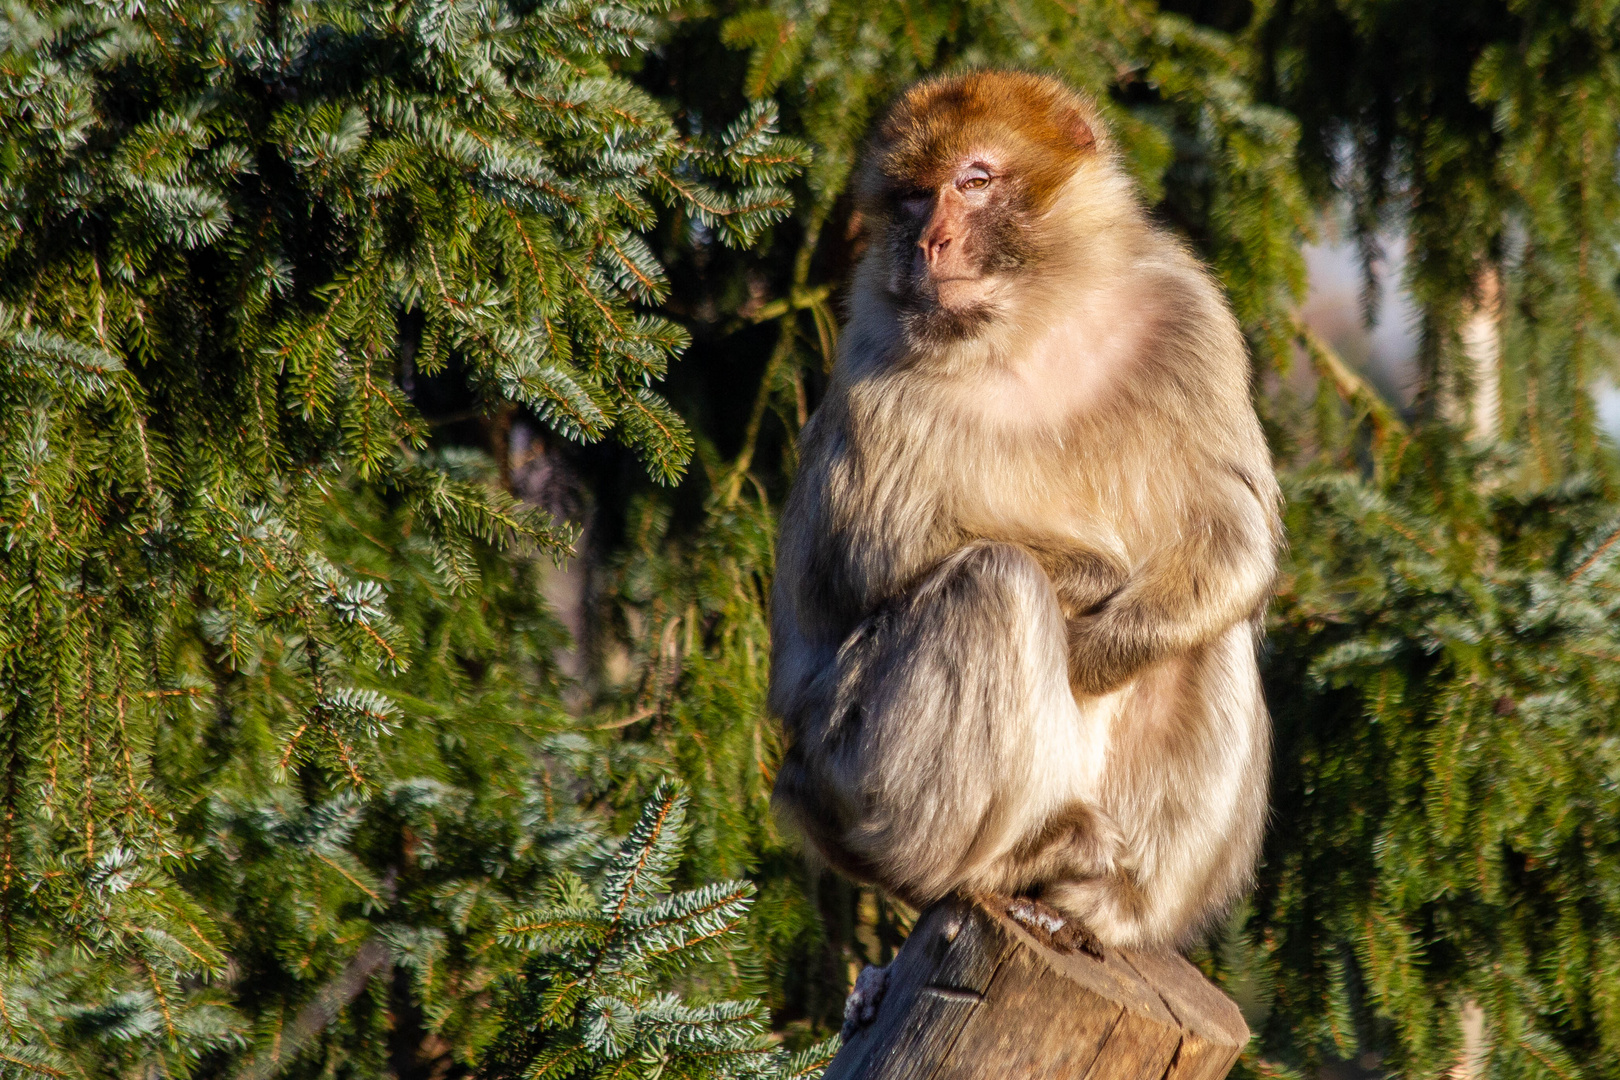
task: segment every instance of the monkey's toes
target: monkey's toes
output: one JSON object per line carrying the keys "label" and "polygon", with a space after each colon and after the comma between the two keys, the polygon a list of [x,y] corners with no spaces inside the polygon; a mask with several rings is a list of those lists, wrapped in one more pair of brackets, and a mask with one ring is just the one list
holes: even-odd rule
{"label": "monkey's toes", "polygon": [[1070,951],[1079,950],[1098,959],[1103,959],[1103,948],[1099,939],[1081,920],[1068,918],[1064,927],[1053,935],[1054,943],[1059,949]]}
{"label": "monkey's toes", "polygon": [[886,990],[889,972],[888,966],[880,967],[867,965],[860,973],[845,1003],[843,1023],[840,1034],[842,1041],[846,1043],[872,1023],[876,1016]]}
{"label": "monkey's toes", "polygon": [[1019,897],[1012,900],[1007,907],[1008,914],[1027,929],[1042,943],[1060,952],[1082,951],[1099,959],[1103,958],[1102,945],[1093,932],[1079,919],[1064,915],[1051,906],[1031,897]]}

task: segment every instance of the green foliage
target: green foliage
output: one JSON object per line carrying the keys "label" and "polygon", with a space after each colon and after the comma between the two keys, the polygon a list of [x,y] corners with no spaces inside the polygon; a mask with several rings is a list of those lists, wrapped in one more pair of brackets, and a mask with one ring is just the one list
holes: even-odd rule
{"label": "green foliage", "polygon": [[1474,456],[1454,461],[1439,440],[1407,445],[1382,484],[1333,472],[1305,472],[1292,483],[1289,514],[1294,546],[1274,617],[1269,687],[1280,738],[1274,825],[1255,917],[1266,930],[1272,1009],[1266,1041],[1301,1049],[1309,1061],[1324,1046],[1348,1057],[1376,1045],[1401,1075],[1435,1075],[1458,1060],[1460,1011],[1466,1001],[1482,1007],[1490,1034],[1489,1076],[1614,1075],[1618,978],[1611,946],[1620,934],[1620,805],[1616,801],[1615,713],[1620,703],[1620,542],[1620,516],[1601,488],[1579,481],[1527,494],[1500,483],[1513,462]]}
{"label": "green foliage", "polygon": [[[1385,227],[1407,233],[1406,283],[1421,313],[1420,375],[1410,427],[1364,386],[1332,376],[1350,409],[1319,394],[1318,424],[1304,427],[1289,486],[1290,566],[1270,630],[1268,689],[1279,732],[1274,821],[1251,926],[1268,1001],[1262,1046],[1271,1064],[1374,1054],[1396,1075],[1436,1075],[1460,1061],[1463,1016],[1477,1008],[1484,1017],[1481,1076],[1532,1077],[1615,1076],[1614,970],[1608,944],[1616,930],[1613,740],[1616,687],[1613,452],[1597,432],[1591,391],[1616,362],[1616,177],[1617,138],[1612,103],[1620,97],[1620,46],[1613,5],[1379,5],[1295,3],[1262,10],[1250,29],[1261,87],[1302,119],[1304,171],[1322,198],[1344,197],[1369,260]],[[1501,293],[1501,362],[1495,369],[1465,349],[1460,328]],[[1468,408],[1482,389],[1500,392],[1501,415]]]}
{"label": "green foliage", "polygon": [[722,881],[689,892],[667,892],[684,843],[686,795],[662,784],[621,846],[605,861],[598,890],[571,873],[556,876],[543,907],[514,916],[503,925],[503,937],[539,952],[507,991],[506,1026],[488,1056],[482,1074],[492,1078],[553,1077],[795,1078],[817,1073],[837,1049],[836,1038],[794,1055],[768,1048],[763,1037],[766,1017],[759,1003],[728,1001],[692,1007],[671,994],[658,992],[659,976],[736,931],[754,892],[745,881]]}
{"label": "green foliage", "polygon": [[725,971],[713,973],[720,983],[744,989],[774,988],[778,1005],[792,991],[822,1008],[829,1028],[842,1006],[843,986],[810,975],[803,966],[818,948],[820,915],[807,903],[805,871],[796,845],[778,832],[767,804],[780,748],[777,728],[765,710],[769,638],[765,612],[775,521],[768,507],[749,499],[711,510],[696,537],[682,537],[662,500],[638,502],[629,523],[630,538],[614,576],[613,611],[622,622],[633,678],[602,704],[603,715],[631,738],[608,744],[598,779],[620,804],[667,773],[684,776],[698,793],[688,848],[703,877],[752,875],[759,891],[762,915],[743,928],[750,946],[726,957]]}
{"label": "green foliage", "polygon": [[668,286],[641,233],[672,203],[724,242],[745,244],[782,213],[802,150],[773,136],[774,112],[761,102],[715,132],[689,131],[613,66],[648,46],[658,24],[653,3],[277,3],[245,6],[174,2],[8,5],[0,22],[0,706],[1,1070],[58,1074],[383,1071],[422,1053],[468,1061],[489,1027],[484,988],[516,958],[493,934],[504,907],[532,899],[572,846],[573,798],[549,779],[569,747],[544,756],[545,740],[565,725],[552,658],[567,640],[539,602],[534,552],[565,552],[572,530],[509,495],[473,456],[434,448],[416,402],[433,379],[463,387],[475,410],[519,410],[580,441],[612,435],[664,482],[682,471],[692,439],[650,384],[687,339],[679,325],[646,309]]}
{"label": "green foliage", "polygon": [[1257,84],[1302,121],[1304,170],[1320,193],[1341,192],[1351,205],[1353,230],[1372,266],[1380,252],[1379,230],[1394,224],[1407,235],[1406,284],[1418,303],[1422,330],[1420,408],[1464,405],[1477,388],[1458,337],[1462,322],[1502,279],[1510,345],[1504,355],[1502,432],[1526,449],[1521,464],[1535,483],[1550,484],[1574,472],[1607,469],[1590,393],[1594,378],[1616,375],[1614,340],[1620,329],[1620,300],[1615,289],[1620,243],[1620,190],[1613,175],[1620,134],[1612,119],[1620,91],[1620,9],[1611,0],[1565,3],[1487,2],[1419,4],[1303,0],[1264,6],[1250,28]]}
{"label": "green foliage", "polygon": [[[1056,69],[1100,96],[1140,181],[1161,216],[1190,236],[1227,285],[1257,354],[1257,394],[1291,492],[1289,585],[1271,620],[1267,678],[1278,726],[1277,821],[1246,932],[1214,942],[1203,958],[1223,977],[1246,973],[1261,1035],[1245,1068],[1267,1074],[1368,1053],[1401,1075],[1432,1075],[1457,1063],[1462,1012],[1483,1007],[1490,1068],[1504,1076],[1613,1075],[1609,939],[1613,934],[1609,751],[1616,661],[1602,560],[1569,577],[1612,533],[1611,455],[1593,425],[1593,379],[1614,364],[1617,43],[1607,7],[1259,4],[1247,15],[1210,5],[1174,5],[1229,21],[1232,34],[1133,4],[803,5],[767,3],[709,9],[677,32],[652,75],[700,102],[729,101],[714,83],[715,39],[748,55],[727,69],[744,94],[772,94],[817,152],[795,218],[755,254],[681,253],[671,305],[694,314],[689,366],[721,372],[676,399],[712,448],[681,499],[629,516],[613,614],[634,663],[604,716],[631,745],[611,748],[626,773],[674,767],[691,783],[697,819],[716,823],[693,847],[717,863],[741,853],[759,885],[793,899],[758,931],[772,998],[787,1020],[829,1025],[852,962],[883,960],[891,943],[881,905],[791,860],[791,847],[769,832],[753,763],[774,736],[760,698],[769,553],[744,539],[768,525],[793,469],[792,437],[805,420],[836,347],[836,308],[855,247],[844,189],[866,124],[892,94],[918,75],[975,63]],[[1325,215],[1346,199],[1370,260],[1379,228],[1406,229],[1424,340],[1417,409],[1403,414],[1295,320],[1306,192]],[[1459,334],[1493,274],[1505,297],[1500,371],[1479,367]],[[1481,377],[1499,381],[1501,424],[1472,446],[1461,427]],[[759,384],[750,410],[718,408],[745,356]],[[1559,722],[1538,709],[1556,694]]]}
{"label": "green foliage", "polygon": [[[309,1065],[378,1072],[417,1043],[441,1040],[463,1063],[494,1031],[486,1003],[490,984],[519,960],[499,938],[500,921],[535,898],[554,872],[592,858],[599,845],[592,823],[579,818],[567,791],[570,771],[541,757],[567,723],[551,658],[567,637],[538,599],[539,565],[486,548],[476,552],[477,589],[451,594],[413,513],[363,490],[332,501],[322,547],[351,572],[386,587],[389,607],[409,646],[407,674],[389,679],[354,671],[357,685],[386,687],[399,716],[363,766],[367,790],[359,792],[305,772],[293,786],[260,774],[280,745],[258,715],[273,705],[252,679],[226,684],[230,726],[197,711],[165,730],[159,761],[175,760],[168,787],[194,787],[206,776],[206,800],[194,803],[183,824],[202,849],[181,880],[223,925],[239,975],[231,987],[234,1005],[252,1020],[251,1069],[284,1073],[297,1057],[300,1015],[335,986],[355,996],[367,983],[345,984],[345,975],[371,964],[395,976],[354,1001],[343,1024],[308,1033],[302,1050]],[[464,458],[445,463],[465,480],[491,480],[488,469]],[[221,744],[203,760],[188,760],[180,748],[210,741]]]}
{"label": "green foliage", "polygon": [[[200,633],[168,633],[161,669],[170,684],[188,689],[154,726],[135,775],[141,813],[166,811],[147,837],[106,811],[91,819],[95,837],[114,837],[88,868],[86,855],[46,832],[50,818],[34,818],[33,851],[55,855],[9,923],[16,952],[5,971],[6,1053],[49,1070],[97,1075],[159,1064],[168,1071],[243,1069],[255,1075],[324,1063],[379,1070],[399,1043],[433,1034],[467,1057],[494,1029],[483,1000],[493,979],[518,961],[496,934],[502,917],[536,897],[554,869],[591,857],[597,843],[565,792],[568,773],[535,766],[565,721],[551,656],[567,637],[538,600],[536,563],[481,546],[468,550],[475,585],[454,594],[437,565],[435,546],[410,505],[357,484],[334,485],[312,538],[337,574],[377,589],[396,637],[399,673],[358,660],[328,663],[327,676],[389,725],[350,762],[366,782],[356,790],[343,763],[284,765],[295,749],[280,732],[308,694],[304,650],[265,633],[249,664],[225,668],[217,643]],[[492,478],[476,458],[447,454],[422,460],[460,483],[486,483]],[[401,974],[395,989],[360,997],[368,975],[385,966]],[[415,1016],[416,1029],[391,1030],[389,1008]],[[353,1000],[344,1025],[312,1022]]]}

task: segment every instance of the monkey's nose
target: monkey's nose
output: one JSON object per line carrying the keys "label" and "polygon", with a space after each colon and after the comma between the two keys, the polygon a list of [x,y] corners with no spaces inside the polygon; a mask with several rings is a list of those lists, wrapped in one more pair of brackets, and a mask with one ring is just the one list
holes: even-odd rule
{"label": "monkey's nose", "polygon": [[951,242],[949,235],[927,234],[919,240],[918,246],[922,251],[929,266],[933,267],[939,260]]}

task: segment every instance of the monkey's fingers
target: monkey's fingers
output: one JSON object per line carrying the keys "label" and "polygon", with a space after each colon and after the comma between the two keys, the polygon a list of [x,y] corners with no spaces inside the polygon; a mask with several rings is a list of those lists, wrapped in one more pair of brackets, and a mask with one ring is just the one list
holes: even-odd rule
{"label": "monkey's fingers", "polygon": [[1066,920],[1065,925],[1053,934],[1053,944],[1061,951],[1082,951],[1098,959],[1103,959],[1103,951],[1101,943],[1094,933],[1080,920],[1071,917]]}

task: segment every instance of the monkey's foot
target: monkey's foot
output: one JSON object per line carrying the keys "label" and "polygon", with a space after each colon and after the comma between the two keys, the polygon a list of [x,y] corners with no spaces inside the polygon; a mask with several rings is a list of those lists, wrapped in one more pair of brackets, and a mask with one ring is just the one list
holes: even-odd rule
{"label": "monkey's foot", "polygon": [[888,966],[881,967],[866,965],[858,975],[854,987],[846,998],[841,1036],[842,1041],[847,1042],[873,1022],[886,990],[889,973]]}
{"label": "monkey's foot", "polygon": [[1016,897],[1008,904],[1007,913],[1042,943],[1060,952],[1082,951],[1099,959],[1103,958],[1102,945],[1093,933],[1078,919],[1064,915],[1038,899],[1027,897]]}

